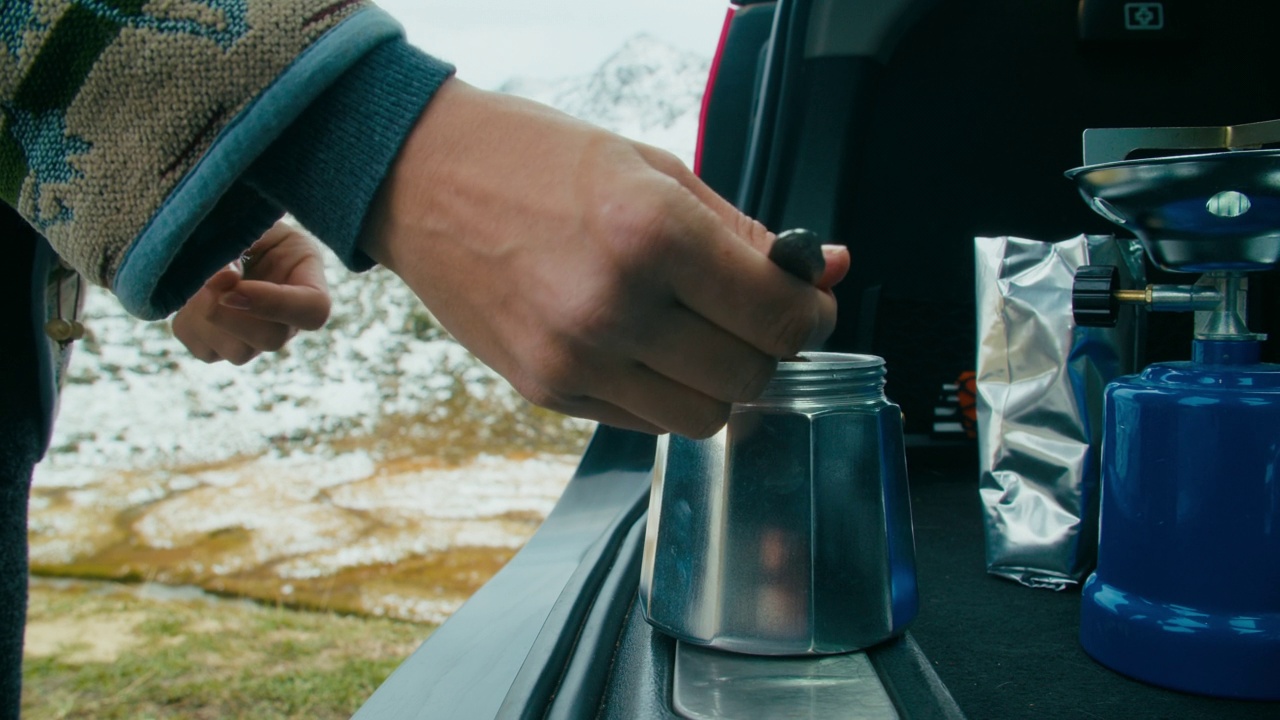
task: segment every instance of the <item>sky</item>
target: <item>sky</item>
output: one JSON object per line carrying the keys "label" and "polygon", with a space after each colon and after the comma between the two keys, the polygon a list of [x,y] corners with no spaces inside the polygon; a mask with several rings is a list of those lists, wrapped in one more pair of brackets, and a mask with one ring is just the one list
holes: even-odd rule
{"label": "sky", "polygon": [[458,66],[458,78],[490,90],[513,76],[553,79],[590,73],[634,35],[646,33],[675,45],[710,57],[714,52],[729,0],[374,0],[405,25],[408,41],[430,53]]}

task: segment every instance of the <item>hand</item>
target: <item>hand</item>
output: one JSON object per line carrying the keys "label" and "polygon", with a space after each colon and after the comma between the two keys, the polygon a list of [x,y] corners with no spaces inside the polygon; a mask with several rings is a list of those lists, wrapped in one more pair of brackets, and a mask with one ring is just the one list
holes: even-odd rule
{"label": "hand", "polygon": [[835,324],[836,303],[829,289],[849,269],[848,253],[842,248],[828,252],[828,270],[815,287],[793,277],[765,258],[773,235],[720,198],[670,154],[614,135],[530,101],[475,89],[456,79],[446,82],[411,133],[370,213],[362,243],[366,253],[401,277],[454,336],[536,405],[621,427],[656,433],[671,431],[693,437],[713,435],[727,420],[731,403],[756,398],[774,374],[778,360],[824,340]]}
{"label": "hand", "polygon": [[198,358],[209,363],[226,360],[236,365],[244,365],[262,352],[280,350],[300,329],[317,330],[327,321],[331,306],[320,250],[313,241],[284,222],[278,222],[247,250],[245,256],[213,275],[175,316],[172,322],[173,334]]}

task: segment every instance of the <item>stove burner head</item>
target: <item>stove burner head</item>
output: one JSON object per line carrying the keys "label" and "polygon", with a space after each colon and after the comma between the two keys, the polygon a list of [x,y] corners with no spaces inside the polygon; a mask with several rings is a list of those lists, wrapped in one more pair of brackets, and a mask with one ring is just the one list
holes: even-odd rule
{"label": "stove burner head", "polygon": [[1245,272],[1270,269],[1280,263],[1280,150],[1241,150],[1104,163],[1077,168],[1065,174],[1076,183],[1087,204],[1102,216],[1135,234],[1154,263],[1163,269],[1182,272]]}

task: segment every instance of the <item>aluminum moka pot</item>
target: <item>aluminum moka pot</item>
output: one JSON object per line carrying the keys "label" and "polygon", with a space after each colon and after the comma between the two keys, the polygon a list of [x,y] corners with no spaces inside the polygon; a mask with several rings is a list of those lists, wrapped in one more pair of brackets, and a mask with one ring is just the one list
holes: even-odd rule
{"label": "aluminum moka pot", "polygon": [[825,654],[859,650],[900,634],[918,611],[914,548],[900,410],[884,396],[884,360],[875,356],[808,352],[796,360],[781,362],[774,378],[759,400],[734,406],[726,428],[712,438],[696,441],[672,434],[658,439],[639,594],[645,618],[656,628],[678,639],[729,651],[766,655]]}

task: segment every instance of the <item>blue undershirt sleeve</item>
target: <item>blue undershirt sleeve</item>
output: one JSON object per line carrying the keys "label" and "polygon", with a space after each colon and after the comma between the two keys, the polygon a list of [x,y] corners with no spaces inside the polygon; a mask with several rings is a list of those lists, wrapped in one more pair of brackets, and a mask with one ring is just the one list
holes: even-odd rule
{"label": "blue undershirt sleeve", "polygon": [[376,264],[358,246],[361,231],[374,198],[406,138],[434,94],[455,69],[397,38],[374,48],[327,89],[302,114],[248,169],[241,181],[269,204],[288,212],[335,252],[348,268],[361,272]]}
{"label": "blue undershirt sleeve", "polygon": [[[179,309],[213,273],[240,254],[287,211],[335,251],[348,267],[359,272],[375,264],[357,245],[370,206],[406,138],[435,92],[453,74],[453,67],[410,46],[390,19],[379,11],[369,9],[332,32],[327,41],[321,41],[227,131],[176,194],[166,202],[141,238],[132,245],[114,281],[113,289],[130,312],[145,319],[159,319]],[[315,66],[343,62],[348,51],[358,53],[333,80],[325,79]],[[387,37],[363,49],[359,41],[372,34]],[[326,85],[310,94],[305,84],[315,76]],[[273,117],[292,116],[278,130],[272,127]],[[293,112],[290,105],[301,97],[307,104]],[[273,135],[259,145],[256,140],[263,134]]]}

